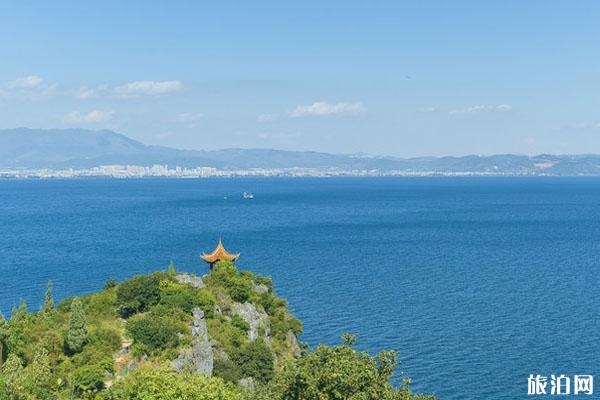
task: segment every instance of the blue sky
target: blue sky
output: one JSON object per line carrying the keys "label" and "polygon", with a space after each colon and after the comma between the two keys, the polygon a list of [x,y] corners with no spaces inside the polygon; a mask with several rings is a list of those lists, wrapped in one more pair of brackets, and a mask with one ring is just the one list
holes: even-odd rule
{"label": "blue sky", "polygon": [[300,1],[212,2],[152,1],[53,2],[3,1],[0,6],[0,128],[18,127],[112,129],[144,142],[182,148],[211,149],[232,147],[313,150],[341,153],[362,152],[403,156],[511,153],[600,153],[600,1],[511,1],[496,2],[472,1]]}

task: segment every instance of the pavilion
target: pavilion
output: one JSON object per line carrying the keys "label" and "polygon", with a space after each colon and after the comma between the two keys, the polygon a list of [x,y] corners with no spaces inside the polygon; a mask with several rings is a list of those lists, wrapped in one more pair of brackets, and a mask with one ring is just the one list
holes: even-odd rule
{"label": "pavilion", "polygon": [[240,253],[233,254],[228,252],[224,247],[220,238],[219,241],[214,251],[209,254],[204,253],[200,256],[202,260],[210,264],[211,268],[216,262],[221,261],[229,261],[234,262],[240,257]]}

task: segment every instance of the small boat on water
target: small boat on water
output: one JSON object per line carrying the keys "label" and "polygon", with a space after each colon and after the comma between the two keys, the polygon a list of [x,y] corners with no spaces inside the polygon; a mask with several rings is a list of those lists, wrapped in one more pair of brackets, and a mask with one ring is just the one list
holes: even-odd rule
{"label": "small boat on water", "polygon": [[247,192],[243,192],[243,199],[254,199],[254,195],[251,193]]}

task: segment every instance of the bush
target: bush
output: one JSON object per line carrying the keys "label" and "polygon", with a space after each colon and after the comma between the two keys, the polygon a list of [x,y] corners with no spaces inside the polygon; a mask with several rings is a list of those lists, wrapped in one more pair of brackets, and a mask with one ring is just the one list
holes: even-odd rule
{"label": "bush", "polygon": [[237,383],[243,377],[242,375],[241,368],[231,360],[215,360],[214,362],[213,375],[222,379],[227,382]]}
{"label": "bush", "polygon": [[127,318],[137,313],[146,311],[152,306],[157,304],[160,300],[160,284],[161,280],[167,278],[166,273],[157,273],[147,276],[138,276],[122,283],[117,289],[117,301],[119,308],[119,312],[122,317]]}
{"label": "bush", "polygon": [[215,297],[209,290],[205,289],[201,289],[196,292],[196,302],[197,306],[201,308],[204,312],[206,318],[212,318],[214,315],[214,311],[215,305],[217,301]]}
{"label": "bush", "polygon": [[181,399],[216,400],[240,400],[244,398],[240,389],[217,378],[206,377],[200,374],[179,374],[169,369],[143,368],[130,374],[123,380],[118,381],[102,398],[108,400],[177,400]]}
{"label": "bush", "polygon": [[407,380],[398,388],[393,387],[389,381],[396,367],[396,353],[392,351],[384,351],[373,357],[367,353],[356,351],[353,347],[346,345],[331,347],[319,345],[315,351],[299,360],[297,364],[292,366],[277,374],[273,381],[254,395],[255,400],[294,400],[317,399],[340,400],[355,399],[402,400],[434,400],[435,396],[412,395]]}
{"label": "bush", "polygon": [[160,284],[160,304],[169,307],[181,309],[187,313],[191,313],[192,309],[196,307],[198,303],[198,299],[194,290],[191,286],[170,281],[162,281]]}
{"label": "bush", "polygon": [[229,295],[231,296],[234,301],[242,303],[246,302],[249,299],[252,292],[252,287],[251,283],[239,277],[235,277],[231,282],[228,288]]}
{"label": "bush", "polygon": [[264,383],[270,381],[274,373],[274,355],[261,337],[257,340],[249,343],[243,347],[241,349],[235,360],[241,371],[243,377],[251,377],[259,382]]}
{"label": "bush", "polygon": [[238,328],[243,331],[247,332],[250,328],[250,324],[243,319],[243,318],[238,315],[234,315],[231,320],[232,325]]}
{"label": "bush", "polygon": [[173,313],[173,311],[164,307],[156,306],[147,315],[138,315],[129,319],[126,326],[126,330],[133,339],[135,344],[144,346],[145,349],[152,354],[164,349],[177,347],[180,343],[180,337],[186,334],[187,328],[186,317],[180,313]]}
{"label": "bush", "polygon": [[230,323],[222,317],[218,319],[211,319],[207,320],[208,333],[211,339],[215,339],[222,345],[225,352],[230,356],[237,353],[242,346],[248,341],[248,336],[246,332]]}
{"label": "bush", "polygon": [[287,311],[287,309],[279,308],[275,313],[275,314],[269,317],[270,324],[271,328],[271,335],[276,338],[281,340],[285,340],[287,333],[291,330],[297,337],[302,333],[302,326],[301,322],[297,319],[291,316]]}
{"label": "bush", "polygon": [[116,329],[104,327],[99,327],[93,331],[90,335],[91,342],[95,345],[101,346],[114,351],[121,349],[122,341],[121,335]]}
{"label": "bush", "polygon": [[93,365],[85,365],[75,370],[72,379],[72,384],[75,392],[79,395],[96,392],[101,390],[105,387],[104,382],[106,378],[106,370],[100,365]]}
{"label": "bush", "polygon": [[249,299],[252,293],[252,276],[247,273],[239,273],[231,262],[220,261],[214,265],[207,279],[207,284],[210,286],[222,287],[232,298],[235,301],[243,303]]}
{"label": "bush", "polygon": [[115,278],[111,277],[105,283],[103,287],[104,290],[109,290],[117,286],[118,284],[118,283]]}
{"label": "bush", "polygon": [[113,290],[99,292],[83,298],[82,299],[86,313],[87,314],[95,319],[104,318],[111,319],[115,319],[119,316],[116,310],[118,306],[117,302],[116,291]]}

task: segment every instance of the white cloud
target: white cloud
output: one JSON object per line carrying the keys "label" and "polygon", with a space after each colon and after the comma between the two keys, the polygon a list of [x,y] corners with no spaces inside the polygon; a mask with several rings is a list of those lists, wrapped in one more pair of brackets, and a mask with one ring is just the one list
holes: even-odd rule
{"label": "white cloud", "polygon": [[496,107],[496,111],[510,111],[512,110],[512,106],[508,104],[501,104],[497,106]]}
{"label": "white cloud", "polygon": [[39,87],[43,83],[43,79],[41,77],[34,75],[29,75],[31,76],[20,77],[8,83],[8,87],[13,88],[32,88]]}
{"label": "white cloud", "polygon": [[106,84],[102,84],[95,87],[81,86],[75,93],[75,97],[79,99],[85,99],[96,98],[107,91],[110,87]]}
{"label": "white cloud", "polygon": [[460,109],[451,110],[447,113],[451,115],[472,114],[476,114],[498,112],[507,112],[512,110],[512,106],[508,104],[501,104],[497,105],[477,105],[464,108]]}
{"label": "white cloud", "polygon": [[61,93],[57,89],[57,84],[44,81],[41,77],[34,75],[20,77],[8,82],[6,82],[0,90],[3,97],[10,97],[31,100],[37,100],[56,95]]}
{"label": "white cloud", "polygon": [[202,118],[204,114],[200,113],[196,113],[184,112],[183,113],[179,113],[177,116],[177,120],[180,122],[188,123],[190,122],[194,122]]}
{"label": "white cloud", "polygon": [[427,113],[431,113],[439,111],[439,108],[437,107],[424,107],[426,108],[421,108],[417,111]]}
{"label": "white cloud", "polygon": [[82,113],[78,111],[73,111],[69,113],[65,116],[65,121],[71,124],[94,124],[106,122],[110,120],[114,115],[114,111],[108,111],[94,110],[87,113]]}
{"label": "white cloud", "polygon": [[257,116],[258,123],[259,122],[271,122],[275,121],[279,118],[277,114],[274,114],[264,113]]}
{"label": "white cloud", "polygon": [[75,94],[75,97],[79,99],[88,99],[96,97],[96,93],[95,90],[86,86],[83,86],[79,88]]}
{"label": "white cloud", "polygon": [[355,115],[365,113],[366,109],[362,103],[358,102],[344,102],[332,104],[330,103],[319,101],[309,105],[297,107],[288,114],[292,117],[316,116],[339,115]]}
{"label": "white cloud", "polygon": [[138,95],[154,95],[175,92],[183,89],[183,83],[178,80],[173,81],[139,81],[131,82],[115,88],[115,92],[122,97],[134,97]]}

